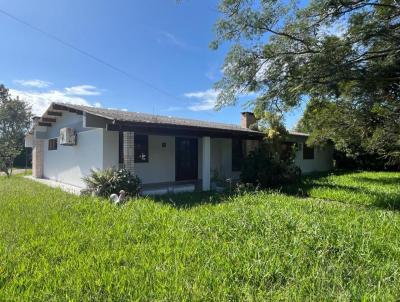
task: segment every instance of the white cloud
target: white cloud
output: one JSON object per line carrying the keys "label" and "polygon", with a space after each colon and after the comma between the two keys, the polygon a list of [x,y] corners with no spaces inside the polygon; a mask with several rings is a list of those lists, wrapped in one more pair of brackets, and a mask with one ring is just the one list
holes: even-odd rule
{"label": "white cloud", "polygon": [[52,90],[45,92],[29,91],[25,91],[13,89],[10,89],[10,93],[13,97],[17,97],[31,105],[33,114],[36,115],[42,115],[52,102],[69,103],[73,104],[91,106],[91,104],[85,99],[80,97],[67,95],[64,91],[56,90]]}
{"label": "white cloud", "polygon": [[52,85],[52,83],[51,82],[35,79],[31,80],[15,80],[14,82],[19,85],[27,87],[42,88],[46,88]]}
{"label": "white cloud", "polygon": [[219,92],[218,90],[212,89],[207,89],[209,90],[195,92],[185,93],[184,95],[185,97],[198,100],[197,102],[189,106],[188,109],[192,111],[205,111],[214,109]]}
{"label": "white cloud", "polygon": [[66,94],[70,95],[83,96],[100,95],[101,93],[95,86],[89,85],[77,85],[79,86],[68,87],[70,88],[65,88]]}

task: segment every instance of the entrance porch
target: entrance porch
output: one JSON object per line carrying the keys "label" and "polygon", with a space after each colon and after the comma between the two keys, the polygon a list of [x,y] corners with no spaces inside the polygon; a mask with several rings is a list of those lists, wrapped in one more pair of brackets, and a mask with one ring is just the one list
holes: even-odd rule
{"label": "entrance porch", "polygon": [[142,181],[144,194],[151,195],[192,191],[210,191],[213,182],[218,183],[225,182],[226,179],[237,180],[240,175],[240,166],[245,154],[250,151],[256,146],[257,140],[247,140],[236,137],[214,137],[206,136],[149,134],[144,132],[119,132],[119,152],[112,152],[119,154],[120,162],[120,167],[124,167],[138,176]]}

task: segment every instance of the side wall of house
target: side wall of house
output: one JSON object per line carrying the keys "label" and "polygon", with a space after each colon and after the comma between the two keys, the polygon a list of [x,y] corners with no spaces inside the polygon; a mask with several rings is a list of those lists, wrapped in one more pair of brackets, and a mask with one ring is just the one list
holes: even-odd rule
{"label": "side wall of house", "polygon": [[44,148],[43,165],[44,171],[43,176],[46,178],[84,188],[84,183],[81,178],[90,174],[90,169],[103,169],[103,146],[104,130],[100,128],[90,130],[81,132],[78,133],[77,146],[68,146],[58,145],[56,150],[48,150],[48,140],[44,140]]}
{"label": "side wall of house", "polygon": [[296,136],[298,137],[292,137],[291,141],[300,145],[295,155],[295,163],[302,171],[302,173],[320,172],[332,170],[333,168],[333,145],[328,145],[324,147],[314,147],[314,159],[303,159],[303,150],[307,137]]}
{"label": "side wall of house", "polygon": [[302,171],[302,173],[320,172],[332,170],[333,168],[333,146],[328,146],[322,147],[314,147],[314,159],[303,159],[303,146],[300,151],[296,151],[295,163]]}
{"label": "side wall of house", "polygon": [[[84,188],[82,177],[89,175],[91,169],[102,169],[106,167],[118,167],[118,133],[107,131],[101,128],[90,128],[84,126],[84,116],[68,112],[62,112],[62,116],[57,118],[57,122],[50,127],[48,127],[46,131],[40,132],[40,138],[43,139],[43,177],[68,184]],[[49,150],[48,145],[48,139],[59,138],[60,128],[69,127],[74,129],[77,133],[77,145],[73,146],[65,146],[58,144],[56,150]]]}

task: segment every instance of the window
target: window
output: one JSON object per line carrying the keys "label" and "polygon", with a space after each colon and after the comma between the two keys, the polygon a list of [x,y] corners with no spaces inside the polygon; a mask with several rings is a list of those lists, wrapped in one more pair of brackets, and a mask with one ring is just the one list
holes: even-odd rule
{"label": "window", "polygon": [[123,141],[123,133],[121,130],[119,133],[119,164],[123,164],[124,162],[124,158]]}
{"label": "window", "polygon": [[305,144],[303,146],[303,159],[306,160],[314,159],[314,147],[310,147]]}
{"label": "window", "polygon": [[134,138],[134,153],[135,163],[139,163],[148,162],[148,136],[146,135],[135,135]]}
{"label": "window", "polygon": [[54,139],[49,139],[48,142],[48,150],[57,150],[57,138],[52,138]]}
{"label": "window", "polygon": [[240,171],[241,169],[241,165],[244,157],[243,146],[242,140],[238,139],[232,139],[232,171]]}

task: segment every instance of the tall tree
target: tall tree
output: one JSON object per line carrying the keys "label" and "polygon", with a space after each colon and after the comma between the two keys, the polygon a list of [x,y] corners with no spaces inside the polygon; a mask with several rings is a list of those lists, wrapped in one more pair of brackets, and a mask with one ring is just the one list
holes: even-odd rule
{"label": "tall tree", "polygon": [[23,148],[24,144],[24,136],[30,125],[31,117],[31,109],[26,103],[16,98],[12,98],[9,93],[9,91],[4,85],[0,85],[0,171],[4,172],[9,176],[12,172],[13,163],[15,158],[19,155]]}
{"label": "tall tree", "polygon": [[[238,96],[244,92],[256,92],[258,96],[252,103],[255,112],[261,115],[265,111],[281,116],[285,112],[297,107],[305,97],[311,99],[310,106],[305,118],[313,118],[313,114],[320,113],[319,119],[308,122],[308,130],[312,131],[312,141],[320,142],[332,139],[338,147],[355,155],[360,145],[364,152],[374,152],[391,162],[400,162],[400,150],[398,136],[400,125],[400,6],[399,0],[311,0],[306,7],[300,7],[294,2],[274,0],[222,0],[219,7],[222,16],[216,25],[216,39],[211,45],[216,48],[223,42],[230,41],[232,45],[224,64],[224,77],[215,85],[220,91],[217,102],[217,108],[235,104]],[[347,132],[361,134],[352,141],[349,135],[340,135]]]}

